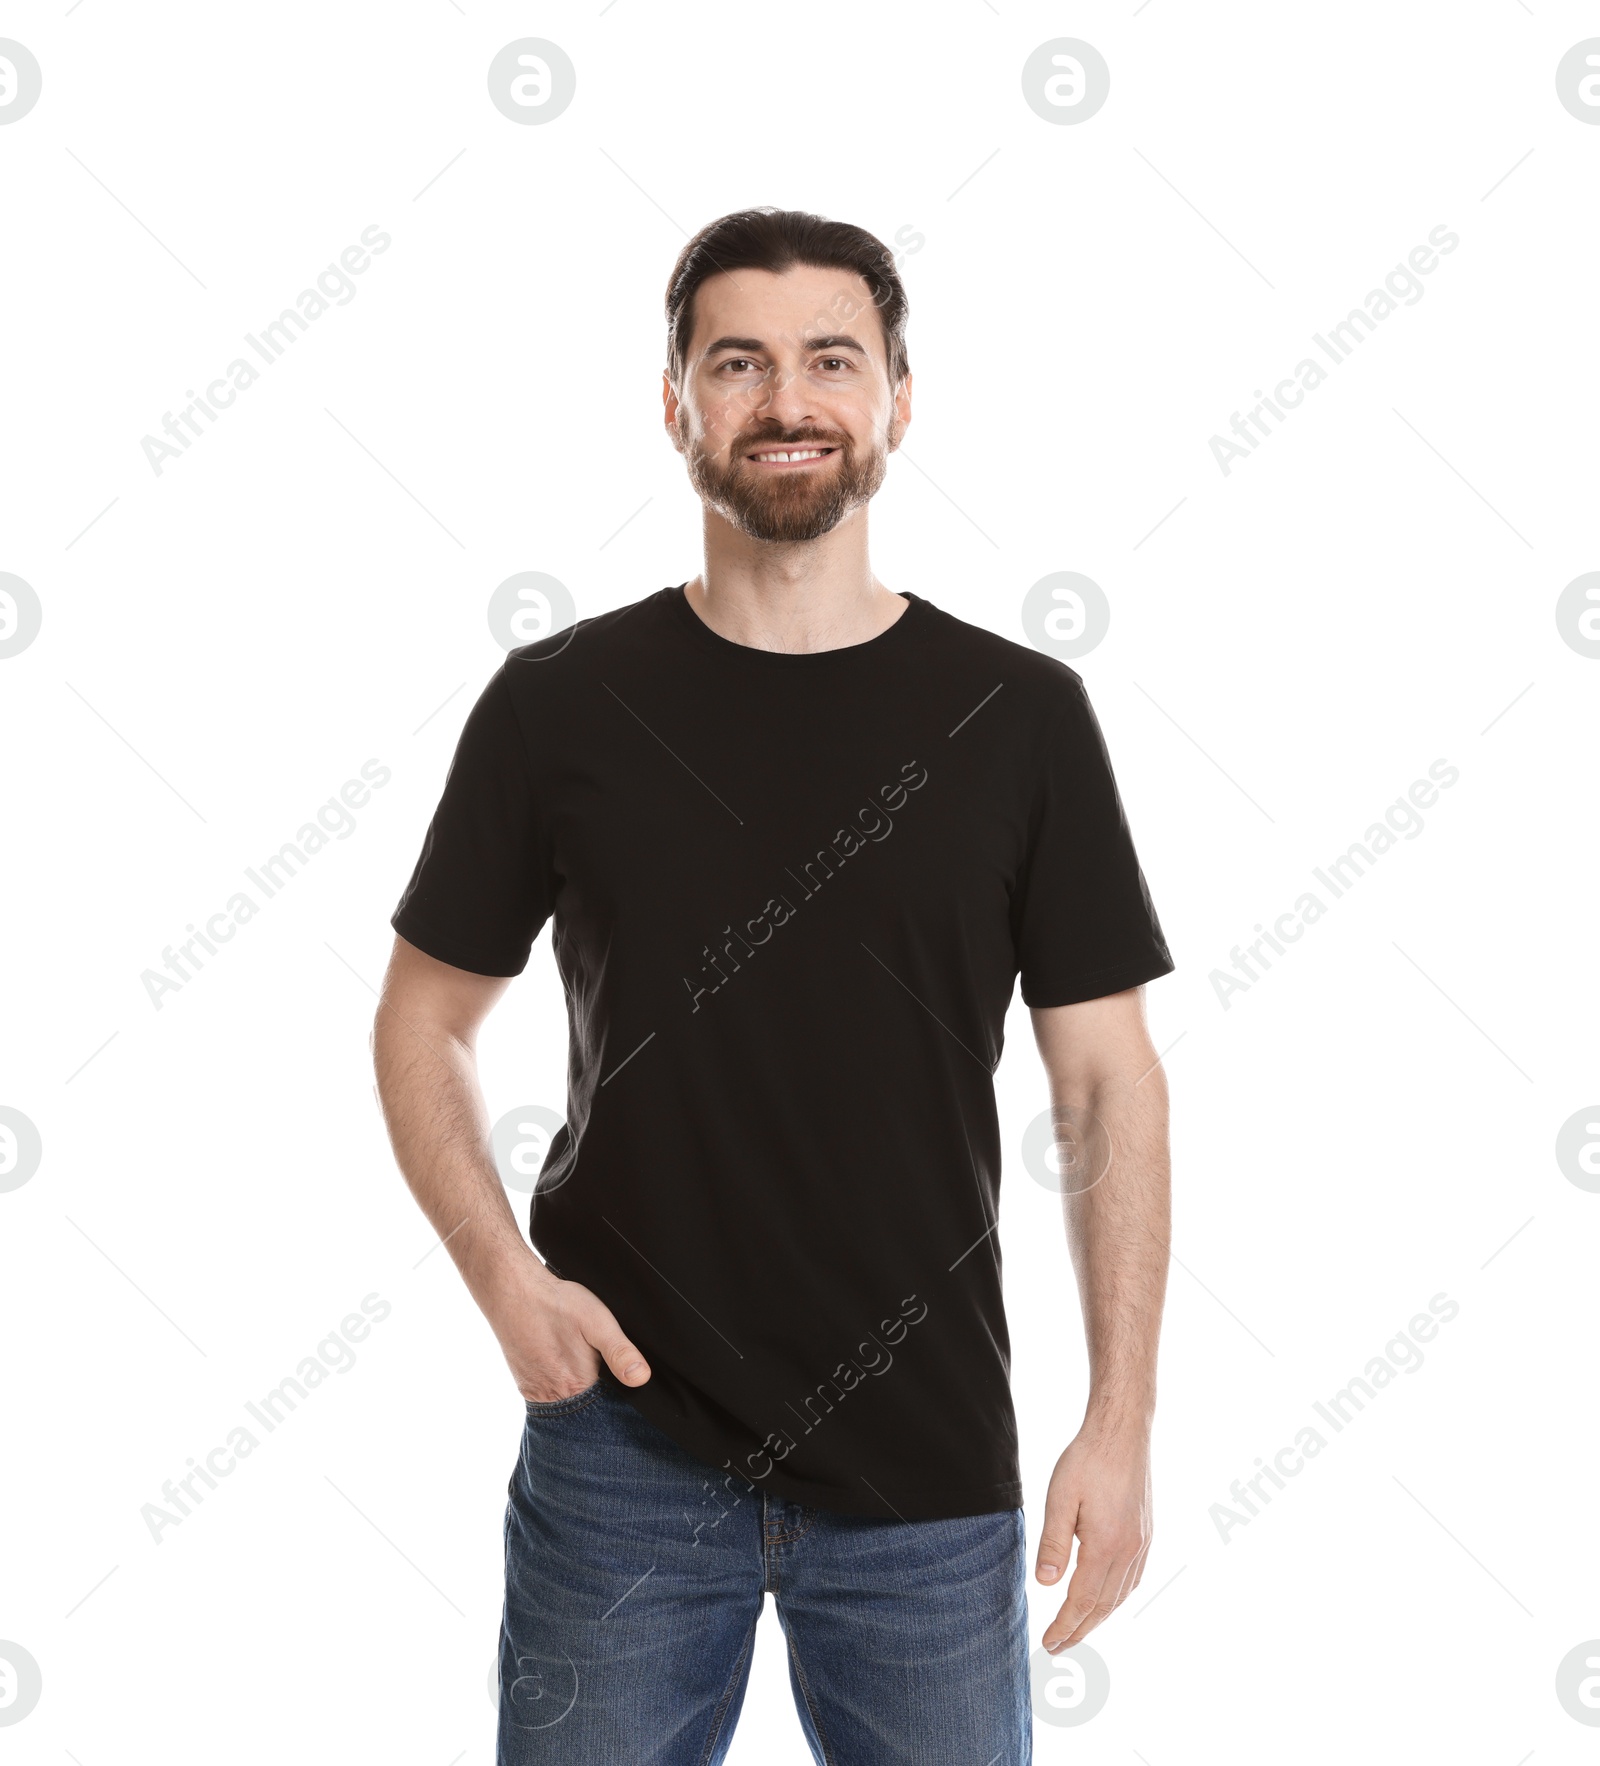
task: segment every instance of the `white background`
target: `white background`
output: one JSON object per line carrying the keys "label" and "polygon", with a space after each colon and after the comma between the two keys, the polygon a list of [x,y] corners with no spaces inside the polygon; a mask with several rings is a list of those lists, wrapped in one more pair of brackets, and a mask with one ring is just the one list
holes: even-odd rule
{"label": "white background", "polygon": [[[1556,101],[1555,64],[1600,15],[1564,0],[1272,5],[958,3],[811,9],[700,4],[134,6],[13,4],[0,23],[44,68],[38,107],[0,135],[5,221],[2,569],[26,578],[44,606],[40,638],[0,667],[8,939],[0,1101],[33,1120],[45,1152],[32,1181],[2,1196],[6,1447],[0,1630],[41,1664],[43,1698],[3,1741],[16,1761],[491,1761],[501,1515],[523,1411],[492,1338],[395,1172],[374,1098],[367,1041],[389,928],[466,710],[500,659],[484,608],[513,571],[553,573],[585,616],[636,600],[698,568],[698,507],[659,424],[663,286],[685,237],[726,210],[765,202],[857,221],[905,252],[916,418],[871,514],[877,574],[1014,639],[1026,589],[1051,570],[1086,572],[1111,600],[1110,636],[1081,661],[1178,969],[1147,995],[1173,1090],[1176,1222],[1156,1451],[1156,1541],[1141,1590],[1095,1637],[1111,1696],[1088,1724],[1038,1727],[1039,1759],[1174,1766],[1198,1759],[1592,1761],[1597,1738],[1557,1702],[1557,1664],[1600,1630],[1594,1494],[1595,1241],[1600,1201],[1557,1167],[1556,1132],[1595,1098],[1595,662],[1561,641],[1555,598],[1597,558],[1594,307],[1599,136]],[[1003,1230],[1029,1523],[1082,1408],[1085,1362],[1056,1199],[1026,1173],[1019,1145],[1047,1100],[1021,1002],[999,1078],[1008,1161]],[[359,1354],[158,1546],[140,1511],[374,1291],[393,1307]],[[372,223],[393,246],[182,458],[155,475],[139,445]],[[1441,224],[1461,244],[1257,452],[1224,476],[1207,444]],[[338,839],[158,1011],[140,979],[373,757],[393,773]],[[1426,1353],[1226,1544],[1209,1512],[1441,1292],[1460,1306]],[[1223,1009],[1211,977],[1441,758],[1461,778],[1267,975]],[[482,1039],[490,1113],[563,1101],[566,1023],[547,933]],[[554,39],[577,66],[577,99],[547,127],[516,127],[487,101],[489,59],[523,35]],[[1080,126],[1052,127],[1022,101],[1023,61],[1059,35],[1088,39],[1111,66],[1110,101]],[[770,1606],[733,1761],[806,1760]],[[1034,1642],[1059,1598],[1034,1592]]]}

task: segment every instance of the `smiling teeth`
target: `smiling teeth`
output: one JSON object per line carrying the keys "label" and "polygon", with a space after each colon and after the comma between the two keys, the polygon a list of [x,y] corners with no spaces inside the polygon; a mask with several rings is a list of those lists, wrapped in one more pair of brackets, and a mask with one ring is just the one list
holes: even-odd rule
{"label": "smiling teeth", "polygon": [[832,450],[818,448],[806,450],[767,452],[758,453],[753,457],[760,461],[778,461],[785,462],[820,457]]}

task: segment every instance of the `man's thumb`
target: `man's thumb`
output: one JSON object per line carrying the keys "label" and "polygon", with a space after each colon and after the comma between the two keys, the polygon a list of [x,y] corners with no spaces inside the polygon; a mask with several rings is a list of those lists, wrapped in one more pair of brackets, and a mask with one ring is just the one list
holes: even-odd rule
{"label": "man's thumb", "polygon": [[634,1388],[649,1380],[651,1371],[642,1353],[628,1340],[614,1320],[608,1318],[607,1323],[590,1336],[591,1345],[598,1350],[610,1371],[624,1384]]}
{"label": "man's thumb", "polygon": [[1065,1512],[1058,1511],[1047,1505],[1044,1527],[1036,1558],[1036,1575],[1041,1582],[1051,1584],[1060,1580],[1065,1574],[1070,1558],[1075,1530],[1076,1508]]}

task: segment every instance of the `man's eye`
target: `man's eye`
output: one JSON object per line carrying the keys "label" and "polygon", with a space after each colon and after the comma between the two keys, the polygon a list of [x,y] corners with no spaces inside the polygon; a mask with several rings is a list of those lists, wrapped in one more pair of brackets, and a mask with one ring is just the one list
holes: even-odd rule
{"label": "man's eye", "polygon": [[832,363],[842,367],[846,367],[850,365],[844,358],[825,358],[824,365]]}
{"label": "man's eye", "polygon": [[751,366],[756,365],[748,358],[735,358],[723,363],[724,368],[737,366],[742,363]]}

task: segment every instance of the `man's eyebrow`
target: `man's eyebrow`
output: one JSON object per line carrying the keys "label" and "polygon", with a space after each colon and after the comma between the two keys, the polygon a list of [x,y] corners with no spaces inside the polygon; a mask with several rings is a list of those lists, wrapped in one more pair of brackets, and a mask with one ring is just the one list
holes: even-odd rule
{"label": "man's eyebrow", "polygon": [[[809,351],[824,349],[837,351],[852,350],[864,357],[869,353],[858,340],[847,334],[831,334],[803,340],[802,347]],[[729,350],[736,350],[742,353],[763,353],[768,347],[763,340],[751,337],[723,336],[708,345],[705,353],[708,357]]]}

